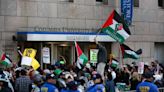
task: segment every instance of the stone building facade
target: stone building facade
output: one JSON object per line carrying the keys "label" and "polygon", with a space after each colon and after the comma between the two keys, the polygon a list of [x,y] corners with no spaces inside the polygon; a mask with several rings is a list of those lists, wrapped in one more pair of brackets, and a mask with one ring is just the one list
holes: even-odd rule
{"label": "stone building facade", "polygon": [[[11,56],[14,61],[17,61],[17,46],[18,42],[13,40],[17,34],[16,32],[21,28],[31,28],[35,27],[50,28],[71,28],[88,29],[92,29],[92,28],[96,29],[100,28],[107,18],[112,10],[115,9],[119,12],[120,10],[120,0],[106,0],[106,2],[97,2],[97,0],[74,0],[68,1],[70,0],[0,0],[0,49],[4,51]],[[158,6],[158,0],[139,0],[139,7],[134,7],[133,18],[133,22],[130,27],[132,35],[129,37],[125,43],[129,45],[132,49],[136,50],[140,48],[143,48],[143,53],[138,61],[144,61],[148,62],[152,60],[152,58],[158,59],[160,62],[164,61],[164,57],[162,56],[164,53],[164,9]],[[117,57],[119,52],[117,47],[118,45],[117,43],[113,42],[111,46],[111,50]],[[128,59],[125,61],[132,61],[134,60]],[[25,31],[31,31],[30,29]]]}

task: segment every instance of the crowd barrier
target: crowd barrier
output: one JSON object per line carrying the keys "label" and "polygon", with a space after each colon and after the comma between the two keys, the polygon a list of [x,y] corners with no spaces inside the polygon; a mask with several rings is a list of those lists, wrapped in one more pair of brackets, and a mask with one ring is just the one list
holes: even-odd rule
{"label": "crowd barrier", "polygon": [[159,92],[164,92],[164,86],[163,88],[159,88]]}
{"label": "crowd barrier", "polygon": [[[121,91],[117,90],[116,92],[136,92],[136,90],[125,91]],[[158,88],[159,92],[164,92],[164,87],[162,88]]]}

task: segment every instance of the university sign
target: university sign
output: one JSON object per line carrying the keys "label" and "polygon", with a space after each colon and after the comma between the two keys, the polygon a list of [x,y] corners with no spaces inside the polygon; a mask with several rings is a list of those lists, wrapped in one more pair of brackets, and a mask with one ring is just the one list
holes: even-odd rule
{"label": "university sign", "polygon": [[[51,31],[45,32],[46,31],[41,31],[41,29],[39,28],[37,28],[37,30],[39,29],[40,31],[34,31],[34,30],[31,32],[32,31],[28,32],[30,31],[26,32],[17,32],[17,41],[75,41],[90,42],[94,42],[94,40],[96,36],[97,36],[97,42],[98,41],[103,42],[112,42],[116,41],[107,34],[102,33],[101,32],[98,36],[97,35],[98,34],[97,33],[92,31],[92,32],[88,30],[89,31],[83,31],[86,29],[76,29],[76,30],[74,29],[73,31],[69,31],[71,30],[70,28],[68,32],[68,29],[60,29],[60,32],[54,31],[52,32],[52,27],[51,30]],[[49,30],[51,29],[45,29],[44,27],[44,30]],[[64,30],[66,31],[61,31]]]}
{"label": "university sign", "polygon": [[121,14],[128,25],[131,25],[132,21],[133,9],[133,0],[121,0]]}

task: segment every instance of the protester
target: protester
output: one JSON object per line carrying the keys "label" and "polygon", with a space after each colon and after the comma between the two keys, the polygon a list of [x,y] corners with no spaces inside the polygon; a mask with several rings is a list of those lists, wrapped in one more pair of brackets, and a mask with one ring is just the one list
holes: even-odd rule
{"label": "protester", "polygon": [[1,73],[0,76],[0,92],[12,92],[12,90],[13,89],[9,88],[8,81],[7,80],[9,79],[7,79],[5,74]]}
{"label": "protester", "polygon": [[143,75],[143,76],[145,80],[143,82],[139,83],[136,89],[136,92],[158,92],[158,89],[156,85],[152,83],[153,79],[153,75],[151,71],[147,72],[146,71]]}
{"label": "protester", "polygon": [[137,86],[141,81],[140,75],[138,74],[136,66],[135,68],[134,66],[133,71],[131,75],[130,83],[131,87],[130,89],[133,90],[135,90]]}
{"label": "protester", "polygon": [[109,68],[106,75],[105,85],[106,91],[107,92],[116,92],[115,89],[115,84],[113,79],[114,79],[112,75],[112,72]]}
{"label": "protester", "polygon": [[33,77],[32,91],[30,92],[40,92],[41,91],[40,88],[43,82],[42,76],[39,74],[35,74]]}
{"label": "protester", "polygon": [[15,82],[15,86],[16,92],[30,92],[30,91],[32,87],[32,83],[29,77],[28,75],[27,77],[27,73],[25,69],[22,69],[20,73],[21,74],[19,78],[17,78]]}
{"label": "protester", "polygon": [[78,89],[78,83],[75,81],[71,81],[67,83],[67,89],[63,89],[59,92],[80,92]]}
{"label": "protester", "polygon": [[53,74],[47,74],[46,77],[46,81],[41,87],[41,92],[59,92],[58,89],[54,84],[56,84],[56,81],[57,77]]}
{"label": "protester", "polygon": [[12,83],[13,83],[13,79],[11,74],[10,71],[3,71],[3,73],[5,76],[7,80],[6,80],[8,84],[8,86],[12,91],[13,92],[14,92],[14,89]]}
{"label": "protester", "polygon": [[85,91],[87,92],[105,92],[105,86],[103,84],[102,76],[98,73],[94,75],[93,76],[94,85],[90,87]]}

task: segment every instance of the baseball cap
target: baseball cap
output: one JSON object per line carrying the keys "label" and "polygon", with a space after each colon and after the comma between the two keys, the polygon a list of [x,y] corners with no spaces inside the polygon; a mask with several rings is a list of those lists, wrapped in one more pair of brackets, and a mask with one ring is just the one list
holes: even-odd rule
{"label": "baseball cap", "polygon": [[153,73],[149,71],[147,73],[146,71],[143,75],[144,78],[153,78]]}
{"label": "baseball cap", "polygon": [[101,78],[102,78],[100,74],[98,73],[93,75],[93,80],[95,80]]}
{"label": "baseball cap", "polygon": [[65,62],[64,61],[60,61],[60,64],[65,64]]}
{"label": "baseball cap", "polygon": [[72,90],[77,90],[77,88],[79,84],[77,81],[71,81],[67,83],[68,88]]}
{"label": "baseball cap", "polygon": [[54,74],[56,75],[60,75],[62,72],[63,71],[59,69],[55,69],[57,70],[54,70]]}
{"label": "baseball cap", "polygon": [[53,74],[47,74],[46,77],[46,79],[58,79],[56,78],[58,77]]}

